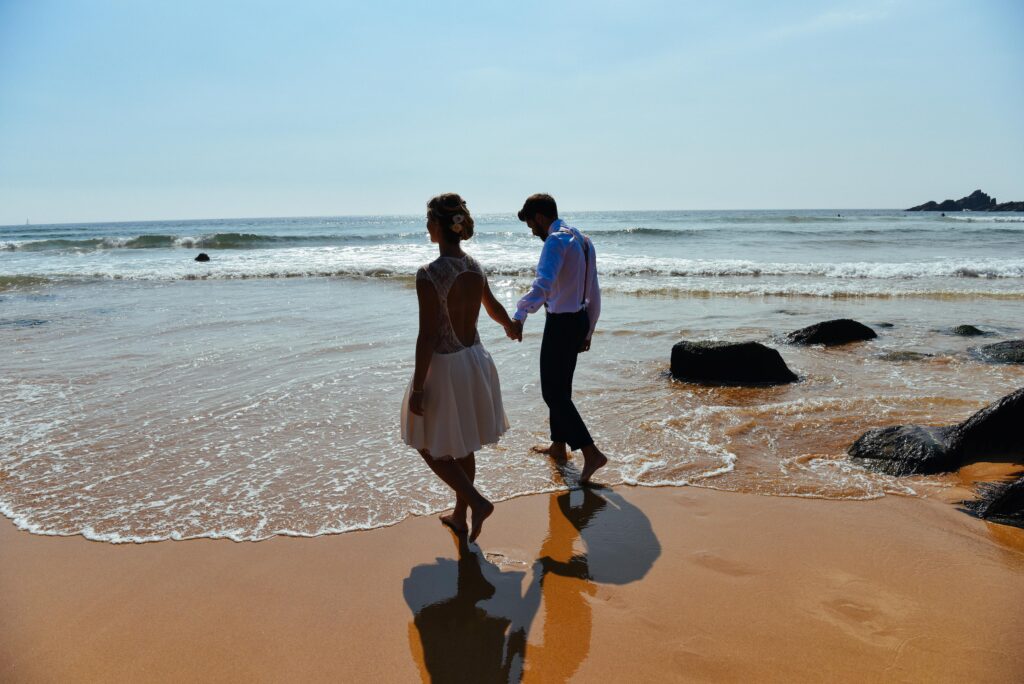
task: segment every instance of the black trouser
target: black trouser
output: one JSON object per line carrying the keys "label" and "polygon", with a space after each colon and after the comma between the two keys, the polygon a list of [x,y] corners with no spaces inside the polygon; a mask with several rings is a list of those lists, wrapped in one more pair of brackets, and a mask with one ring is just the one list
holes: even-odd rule
{"label": "black trouser", "polygon": [[547,314],[540,353],[540,368],[542,396],[549,409],[551,441],[567,443],[572,451],[594,444],[591,437],[571,398],[573,377],[579,351],[589,331],[589,320],[586,310],[581,310],[575,313]]}

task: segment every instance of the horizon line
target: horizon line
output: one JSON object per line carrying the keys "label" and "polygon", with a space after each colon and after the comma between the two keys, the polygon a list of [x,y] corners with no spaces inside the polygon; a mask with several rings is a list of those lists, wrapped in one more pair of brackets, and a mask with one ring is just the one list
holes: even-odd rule
{"label": "horizon line", "polygon": [[[46,222],[35,223],[26,218],[26,223],[0,224],[0,228],[33,227],[72,225],[113,225],[120,224],[220,221],[305,219],[356,218],[377,218],[384,217],[407,218],[422,215],[418,213],[381,213],[373,214],[356,213],[348,214],[257,216],[214,216],[190,218],[132,219],[71,221]],[[559,212],[564,215],[606,213],[631,213],[640,214],[664,212],[753,212],[806,211],[838,212],[847,211],[883,211],[906,212],[908,209],[885,207],[816,207],[804,208],[785,207],[781,208],[768,208],[730,209],[726,208],[704,209],[593,209]],[[515,212],[481,212],[473,215],[477,218],[507,216],[516,217]],[[948,213],[961,213],[956,210]],[[915,212],[926,214],[932,212]],[[968,213],[973,213],[968,210],[962,210]]]}

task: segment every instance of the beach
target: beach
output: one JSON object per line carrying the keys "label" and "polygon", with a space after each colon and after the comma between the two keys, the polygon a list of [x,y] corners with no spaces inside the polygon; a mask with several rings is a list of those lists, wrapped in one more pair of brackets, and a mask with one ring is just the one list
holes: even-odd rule
{"label": "beach", "polygon": [[[528,681],[827,681],[1014,682],[1024,671],[1024,532],[971,519],[941,500],[901,497],[864,501],[821,501],[683,488],[620,488],[592,491],[589,505],[581,491],[526,496],[499,505],[472,556],[460,563],[456,539],[430,515],[384,529],[308,539],[276,538],[256,544],[209,540],[122,545],[29,535],[6,523],[0,529],[0,612],[4,617],[0,677],[5,681],[430,681],[451,681],[456,668],[471,681],[503,681],[510,667]],[[586,574],[542,569],[538,557],[565,563],[575,554],[591,567]],[[574,509],[592,515],[582,532],[572,523]]]}
{"label": "beach", "polygon": [[[575,472],[529,450],[549,437],[536,369],[543,315],[529,317],[521,345],[483,318],[479,336],[498,367],[512,430],[478,454],[478,486],[498,506],[477,546],[461,548],[436,519],[453,498],[398,436],[399,401],[412,373],[416,319],[415,270],[433,257],[420,217],[261,219],[0,228],[0,513],[0,680],[9,681],[183,680],[446,681],[454,668],[468,668],[470,681],[1019,681],[1022,675],[1024,540],[1020,529],[983,522],[958,509],[979,483],[1005,480],[1021,470],[1012,463],[973,464],[957,472],[895,477],[853,463],[845,451],[867,429],[899,424],[950,425],[1024,385],[1024,366],[989,363],[979,347],[1024,336],[1024,216],[910,216],[895,211],[583,212],[575,222],[595,240],[603,293],[602,320],[576,374],[575,399],[610,462],[595,479],[606,487],[580,491]],[[681,340],[758,341],[778,351],[799,382],[771,387],[712,386],[674,380],[668,372],[672,345]],[[494,294],[510,309],[528,286],[540,246],[512,216],[482,216],[466,249],[484,264]],[[834,318],[853,318],[872,328],[878,338],[837,347],[789,345],[787,332]],[[979,327],[979,337],[954,333],[965,323]],[[444,644],[465,644],[466,661]]]}

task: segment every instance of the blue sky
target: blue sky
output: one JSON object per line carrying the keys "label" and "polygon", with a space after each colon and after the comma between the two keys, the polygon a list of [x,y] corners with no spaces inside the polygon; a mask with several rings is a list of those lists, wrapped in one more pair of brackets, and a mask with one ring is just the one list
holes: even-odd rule
{"label": "blue sky", "polygon": [[419,213],[431,194],[460,191],[476,212],[513,211],[529,192],[549,191],[568,209],[662,209],[898,207],[985,190],[1003,200],[1024,200],[1024,3],[1015,0],[800,2],[442,2],[423,3],[116,1],[0,0],[0,223],[399,213]]}

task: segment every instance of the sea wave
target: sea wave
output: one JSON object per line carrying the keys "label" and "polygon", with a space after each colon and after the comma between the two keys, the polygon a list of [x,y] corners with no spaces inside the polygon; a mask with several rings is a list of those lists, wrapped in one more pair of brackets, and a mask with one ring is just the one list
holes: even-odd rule
{"label": "sea wave", "polygon": [[66,251],[87,251],[117,249],[159,249],[182,248],[222,249],[252,249],[312,245],[341,245],[354,242],[375,242],[406,239],[419,236],[419,232],[407,232],[380,234],[310,235],[294,236],[229,232],[195,236],[185,236],[161,234],[147,234],[135,236],[76,239],[63,238],[39,240],[19,240],[0,242],[0,251],[25,252]]}
{"label": "sea wave", "polygon": [[43,285],[52,282],[50,278],[32,275],[0,275],[0,291]]}
{"label": "sea wave", "polygon": [[834,279],[867,279],[904,280],[920,278],[986,278],[991,279],[1024,278],[1024,259],[971,261],[948,259],[924,262],[855,262],[821,263],[759,262],[748,260],[697,260],[647,259],[638,264],[631,258],[624,264],[613,258],[601,270],[602,274],[622,276],[719,277],[764,277],[768,276],[815,277]]}
{"label": "sea wave", "polygon": [[[604,274],[602,292],[638,297],[712,298],[717,297],[786,297],[840,299],[912,299],[1024,301],[1024,285],[1017,287],[973,287],[962,281],[960,286],[954,280],[931,279],[921,282],[910,280],[896,284],[886,280],[759,277],[749,278],[688,278],[614,277]],[[410,287],[415,280],[415,273],[404,269],[367,266],[326,269],[285,269],[256,272],[234,271],[167,274],[149,273],[114,273],[66,274],[62,277],[39,278],[25,277],[18,281],[26,287],[33,285],[87,284],[107,281],[124,282],[227,281],[328,278],[389,281]],[[528,287],[532,274],[526,271],[505,271],[490,271],[492,288],[508,287],[518,290]]]}
{"label": "sea wave", "polygon": [[721,284],[714,287],[703,287],[698,284],[690,285],[649,286],[639,283],[614,284],[602,287],[602,292],[622,294],[637,297],[658,297],[708,299],[720,297],[768,297],[852,300],[927,299],[952,301],[959,300],[991,300],[1024,302],[1024,289],[1016,291],[940,288],[895,289],[879,286],[846,286],[817,282],[789,284]]}
{"label": "sea wave", "polygon": [[942,218],[948,221],[964,222],[971,223],[1024,223],[1024,216],[979,216],[973,213],[970,215],[947,215]]}
{"label": "sea wave", "polygon": [[[437,257],[427,244],[407,245],[400,250],[393,244],[372,245],[317,247],[294,247],[275,251],[268,255],[249,252],[224,253],[203,264],[171,255],[144,261],[55,257],[51,259],[18,264],[21,275],[54,278],[92,276],[152,279],[179,279],[185,277],[261,277],[318,275],[413,276],[418,268]],[[624,254],[606,251],[600,258],[599,271],[603,277],[622,278],[643,277],[659,279],[708,278],[809,278],[835,280],[865,280],[910,281],[920,279],[1024,280],[1024,258],[981,257],[975,258],[943,258],[915,261],[857,261],[835,262],[763,261],[748,259],[693,259]],[[485,243],[473,250],[489,275],[532,278],[535,274],[537,249],[505,244]],[[235,238],[225,238],[219,244],[226,244]]]}

